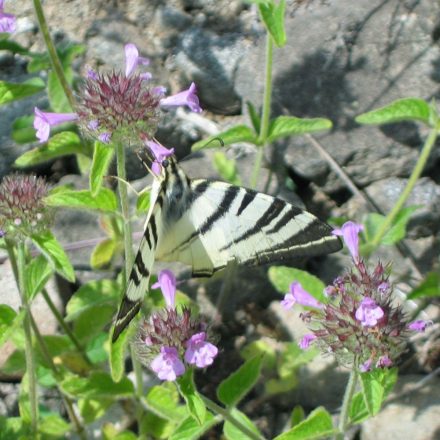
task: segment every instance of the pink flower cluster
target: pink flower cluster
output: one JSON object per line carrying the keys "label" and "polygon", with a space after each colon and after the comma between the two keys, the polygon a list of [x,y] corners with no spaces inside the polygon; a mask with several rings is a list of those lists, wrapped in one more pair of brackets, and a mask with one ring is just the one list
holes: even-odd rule
{"label": "pink flower cluster", "polygon": [[312,343],[317,344],[327,353],[333,352],[341,364],[355,363],[361,372],[368,371],[374,367],[383,368],[392,366],[405,347],[406,341],[411,331],[423,331],[433,322],[420,320],[409,323],[400,306],[393,306],[392,289],[385,270],[381,263],[378,263],[373,271],[369,271],[359,255],[359,234],[363,229],[362,225],[347,221],[340,229],[334,230],[334,234],[342,236],[353,260],[353,271],[335,280],[332,285],[326,287],[324,293],[328,301],[324,303],[317,300],[297,282],[293,282],[290,287],[290,292],[286,294],[281,304],[286,308],[291,308],[295,303],[309,308],[301,316],[312,332],[305,335],[299,343],[300,348],[307,349]]}
{"label": "pink flower cluster", "polygon": [[174,95],[165,97],[166,88],[162,86],[150,87],[151,74],[147,72],[135,73],[140,66],[148,65],[149,60],[139,55],[137,47],[133,44],[126,44],[125,49],[125,71],[101,74],[89,69],[82,88],[79,93],[79,99],[75,113],[60,113],[44,112],[35,107],[34,129],[40,142],[48,142],[52,127],[68,122],[78,123],[82,131],[89,136],[104,143],[117,142],[131,143],[135,145],[144,144],[149,148],[153,155],[152,171],[156,174],[160,174],[160,166],[163,160],[174,153],[174,149],[167,149],[158,143],[153,137],[157,127],[161,110],[184,105],[194,112],[201,112],[195,84],[193,82],[188,89]]}
{"label": "pink flower cluster", "polygon": [[0,33],[11,33],[15,32],[16,28],[16,19],[15,15],[7,13],[4,12],[4,0],[0,0]]}
{"label": "pink flower cluster", "polygon": [[176,280],[173,273],[168,270],[164,270],[159,273],[158,282],[152,285],[153,289],[160,288],[165,300],[166,310],[153,315],[141,327],[135,343],[135,348],[139,357],[161,380],[174,381],[186,371],[186,365],[204,368],[212,364],[218,353],[218,348],[208,340],[207,326],[202,322],[191,319],[190,310],[185,308],[180,313],[176,309],[175,303],[176,287]]}

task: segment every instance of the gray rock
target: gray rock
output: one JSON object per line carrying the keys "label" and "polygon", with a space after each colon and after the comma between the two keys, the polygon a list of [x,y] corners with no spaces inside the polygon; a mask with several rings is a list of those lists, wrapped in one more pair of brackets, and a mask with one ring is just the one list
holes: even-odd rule
{"label": "gray rock", "polygon": [[241,108],[241,101],[235,90],[234,83],[235,72],[240,60],[246,55],[247,45],[240,34],[231,34],[219,35],[197,28],[191,28],[181,36],[180,43],[176,49],[176,54],[172,61],[172,66],[181,72],[181,81],[195,81],[198,87],[198,93],[204,108],[222,114],[236,114]]}
{"label": "gray rock", "polygon": [[[416,383],[422,380],[424,376],[417,376],[403,376],[399,377],[395,390],[388,400],[392,401],[384,406],[379,414],[363,423],[360,436],[361,440],[374,440],[378,439],[399,440],[405,439],[418,440],[434,440],[439,438],[440,428],[440,379],[437,377],[433,378],[428,384],[419,390],[413,391],[413,388]],[[400,398],[400,393],[403,393]]]}
{"label": "gray rock", "polygon": [[[432,43],[430,35],[436,25],[432,19],[439,12],[439,4],[425,0],[415,3],[369,1],[365,0],[356,2],[342,0],[327,6],[317,2],[307,8],[300,9],[286,20],[287,43],[285,47],[275,51],[273,107],[274,113],[306,117],[325,117],[332,120],[336,129],[319,137],[322,144],[360,187],[390,176],[407,176],[414,165],[420,147],[426,134],[413,123],[397,124],[379,129],[375,127],[357,127],[353,120],[356,115],[386,104],[396,99],[409,96],[429,97],[437,87],[436,80],[432,75],[432,68],[439,56],[439,47]],[[343,184],[332,172],[325,182],[328,173],[327,164],[308,144],[301,140],[292,139],[278,143],[278,158],[286,154],[286,162],[295,172],[323,186],[326,191],[334,192],[343,188]],[[249,48],[247,55],[240,60],[235,78],[235,89],[239,95],[259,106],[262,99],[264,79],[264,38],[260,38],[255,47]],[[388,37],[377,39],[384,29],[388,29]]]}

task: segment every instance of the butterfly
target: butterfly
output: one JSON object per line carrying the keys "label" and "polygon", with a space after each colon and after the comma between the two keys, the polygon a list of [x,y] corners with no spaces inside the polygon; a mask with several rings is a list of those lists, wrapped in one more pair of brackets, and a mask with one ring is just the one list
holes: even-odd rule
{"label": "butterfly", "polygon": [[256,265],[300,257],[307,257],[331,253],[340,250],[342,246],[341,240],[332,233],[332,228],[310,213],[280,199],[257,191],[219,181],[200,179],[191,180],[178,164],[174,155],[163,159],[153,174],[154,178],[150,196],[150,205],[143,234],[116,319],[112,337],[114,343],[139,311],[145,294],[148,290],[150,274],[155,260],[170,262],[178,261],[191,266],[193,276],[209,277],[232,261],[246,265]]}

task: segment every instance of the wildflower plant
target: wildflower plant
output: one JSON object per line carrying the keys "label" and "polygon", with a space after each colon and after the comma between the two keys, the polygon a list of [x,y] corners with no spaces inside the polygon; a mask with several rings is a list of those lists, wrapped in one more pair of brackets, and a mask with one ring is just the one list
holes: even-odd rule
{"label": "wildflower plant", "polygon": [[[132,214],[128,202],[125,162],[126,148],[148,148],[151,153],[151,172],[159,176],[163,162],[180,147],[163,145],[154,137],[164,112],[179,105],[199,114],[202,110],[194,83],[171,97],[147,70],[149,62],[131,42],[124,45],[125,64],[114,70],[86,68],[85,78],[77,78],[71,66],[75,57],[85,51],[83,45],[54,46],[40,0],[33,0],[38,22],[49,54],[35,54],[12,40],[17,19],[7,12],[8,1],[0,0],[1,47],[29,58],[29,71],[46,73],[39,78],[20,84],[0,80],[0,106],[48,90],[48,107],[29,109],[29,116],[17,120],[12,130],[16,142],[37,144],[17,159],[14,166],[25,168],[73,153],[82,173],[89,176],[89,189],[77,190],[67,186],[49,185],[42,177],[13,173],[0,181],[0,246],[7,251],[23,305],[19,312],[4,304],[0,305],[0,345],[11,339],[18,350],[1,370],[24,375],[20,387],[19,417],[0,417],[0,431],[10,438],[88,438],[87,430],[114,405],[118,405],[132,430],[120,428],[119,422],[103,424],[100,435],[106,438],[199,438],[214,428],[226,438],[265,439],[256,423],[238,407],[264,375],[266,398],[296,387],[296,376],[285,371],[310,361],[313,346],[352,370],[337,427],[328,411],[319,407],[306,417],[303,413],[276,439],[334,437],[342,439],[348,427],[376,414],[396,379],[398,359],[412,333],[428,331],[432,322],[408,316],[394,297],[392,265],[372,264],[368,259],[380,245],[394,245],[405,237],[405,228],[415,207],[403,207],[427,161],[440,129],[436,107],[416,98],[404,99],[355,118],[359,124],[376,124],[409,120],[422,122],[431,129],[407,186],[395,206],[386,216],[370,212],[361,226],[349,221],[334,231],[343,238],[352,257],[352,267],[326,287],[320,281],[300,270],[284,267],[270,267],[269,278],[277,289],[286,294],[282,303],[285,308],[304,307],[301,317],[309,329],[300,341],[283,345],[286,349],[281,356],[268,349],[243,350],[244,363],[215,384],[215,400],[200,393],[196,377],[205,371],[212,388],[221,365],[229,365],[213,324],[200,317],[193,302],[186,296],[184,306],[176,298],[177,281],[170,270],[161,270],[151,288],[160,290],[164,300],[154,302],[154,294],[148,297],[142,315],[131,332],[112,345],[109,340],[109,330],[133,263]],[[261,106],[248,104],[250,125],[238,125],[194,144],[193,151],[216,145],[212,138],[220,138],[225,146],[244,141],[255,145],[257,151],[249,186],[256,187],[265,150],[277,139],[330,129],[333,123],[323,118],[271,117],[273,52],[287,42],[284,27],[285,0],[255,0],[266,33],[265,88]],[[82,283],[68,302],[63,316],[52,303],[45,286],[55,273],[71,282],[75,280],[75,272],[66,252],[51,231],[56,212],[60,207],[95,212],[106,235],[91,252],[91,269],[112,269],[116,275]],[[41,336],[30,307],[37,296],[42,296],[59,324],[60,334]],[[241,184],[235,163],[218,151],[214,164],[226,181]],[[38,397],[42,388],[53,389],[59,396],[64,409],[55,415]],[[438,276],[432,274],[409,294],[413,299],[430,297]],[[116,156],[118,189],[114,191],[103,179]],[[285,374],[278,382],[267,380],[269,367]],[[138,197],[138,213],[144,215],[149,193]],[[125,348],[129,346],[131,362],[127,362]],[[133,365],[130,380],[126,366]],[[124,270],[118,271],[123,256]],[[364,240],[359,246],[359,232]],[[273,436],[272,426],[266,434]]]}

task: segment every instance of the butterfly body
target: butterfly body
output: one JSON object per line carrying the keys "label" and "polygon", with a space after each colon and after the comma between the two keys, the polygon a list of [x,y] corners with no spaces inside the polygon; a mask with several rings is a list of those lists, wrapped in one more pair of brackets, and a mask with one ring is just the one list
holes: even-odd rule
{"label": "butterfly body", "polygon": [[178,261],[191,266],[193,275],[209,277],[215,272],[222,269],[231,261],[247,265],[257,265],[290,258],[326,254],[339,250],[342,246],[338,237],[332,235],[330,227],[309,213],[282,200],[259,192],[223,182],[200,179],[190,180],[178,165],[174,157],[169,157],[159,176],[155,176],[150,197],[150,206],[143,235],[128,282],[126,291],[118,313],[113,334],[114,342],[139,310],[144,296],[148,288],[150,274],[155,260],[166,261]]}

